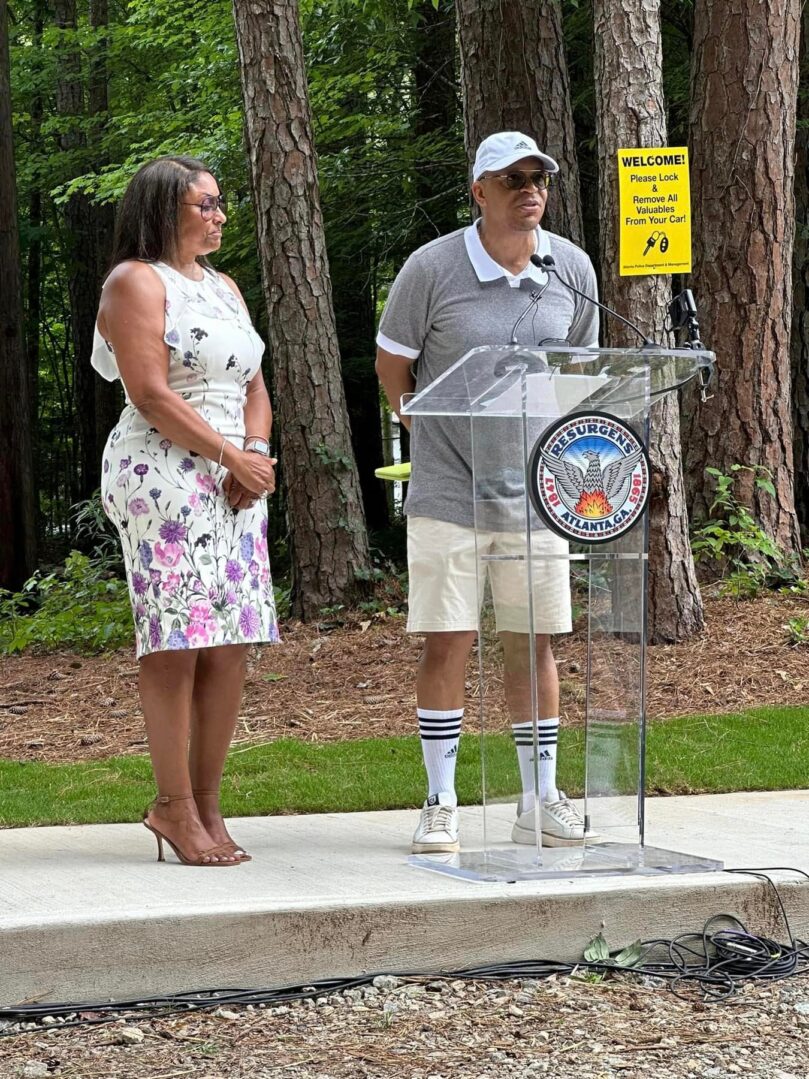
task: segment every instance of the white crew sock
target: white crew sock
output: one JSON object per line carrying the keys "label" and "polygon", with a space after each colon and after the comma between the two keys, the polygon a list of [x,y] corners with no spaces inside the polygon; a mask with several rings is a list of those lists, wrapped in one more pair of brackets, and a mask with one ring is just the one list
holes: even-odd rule
{"label": "white crew sock", "polygon": [[[542,802],[553,802],[559,800],[559,794],[556,784],[556,766],[559,723],[559,717],[537,721],[537,740],[539,755],[539,781]],[[521,813],[530,812],[534,806],[534,751],[533,724],[530,721],[511,725],[518,758],[522,786]]]}
{"label": "white crew sock", "polygon": [[436,710],[418,708],[417,712],[423,757],[428,780],[428,797],[442,793],[451,795],[453,802],[457,802],[455,791],[455,770],[464,709]]}

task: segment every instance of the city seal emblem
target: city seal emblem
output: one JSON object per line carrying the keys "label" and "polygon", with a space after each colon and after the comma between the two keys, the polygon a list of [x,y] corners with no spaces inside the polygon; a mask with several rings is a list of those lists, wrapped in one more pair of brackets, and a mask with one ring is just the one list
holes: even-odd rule
{"label": "city seal emblem", "polygon": [[637,434],[619,419],[606,413],[588,411],[568,415],[550,427],[537,441],[532,449],[529,470],[529,490],[535,510],[553,531],[567,539],[589,544],[605,543],[624,535],[640,521],[649,499],[651,469],[647,453]]}

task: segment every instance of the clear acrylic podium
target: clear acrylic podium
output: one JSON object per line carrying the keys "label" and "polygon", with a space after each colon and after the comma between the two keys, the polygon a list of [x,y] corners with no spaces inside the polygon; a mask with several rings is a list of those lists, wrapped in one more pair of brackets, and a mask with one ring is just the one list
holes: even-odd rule
{"label": "clear acrylic podium", "polygon": [[[567,541],[545,525],[531,497],[538,438],[556,423],[582,413],[606,414],[625,423],[647,447],[651,407],[661,396],[712,370],[713,354],[704,350],[533,348],[514,345],[473,349],[424,390],[405,401],[404,416],[469,418],[479,600],[478,685],[470,688],[465,721],[466,751],[479,713],[481,769],[479,807],[462,811],[461,854],[411,855],[411,865],[477,881],[510,881],[579,875],[678,873],[722,869],[720,862],[645,845],[644,832],[645,742],[645,657],[648,524],[645,510],[631,530],[613,540]],[[558,782],[584,792],[580,804],[586,823],[585,841],[574,846],[543,846],[540,826],[539,769],[541,741],[536,722],[551,715],[543,696],[552,664],[538,672],[537,636],[559,632],[569,609],[575,622],[576,635],[554,638],[561,697],[562,726],[568,733],[560,753]],[[511,731],[513,723],[523,724],[521,740],[533,744],[531,789],[518,832],[513,831],[523,787]]]}

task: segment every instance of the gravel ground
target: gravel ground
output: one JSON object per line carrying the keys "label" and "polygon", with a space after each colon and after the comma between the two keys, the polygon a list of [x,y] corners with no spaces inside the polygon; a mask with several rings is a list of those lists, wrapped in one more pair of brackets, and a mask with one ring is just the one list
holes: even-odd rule
{"label": "gravel ground", "polygon": [[236,1009],[154,1020],[120,1021],[112,1025],[61,1030],[44,1027],[0,1040],[0,1075],[5,1079],[57,1075],[90,1079],[403,1079],[632,1079],[639,1077],[661,1079],[727,1078],[742,1075],[763,1079],[804,1079],[809,1073],[809,983],[799,978],[767,986],[745,985],[728,1003],[706,1005],[697,995],[682,1001],[651,978],[594,980],[571,977],[503,982],[425,981],[407,983],[384,975],[371,986],[289,1005]]}

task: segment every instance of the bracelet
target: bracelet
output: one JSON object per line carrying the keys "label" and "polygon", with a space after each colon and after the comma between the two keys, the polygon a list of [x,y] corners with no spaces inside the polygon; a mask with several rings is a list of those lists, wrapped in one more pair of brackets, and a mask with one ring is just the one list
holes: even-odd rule
{"label": "bracelet", "polygon": [[223,437],[222,443],[220,449],[219,457],[218,462],[218,467],[222,467],[222,462],[224,450],[227,443],[227,438]]}

